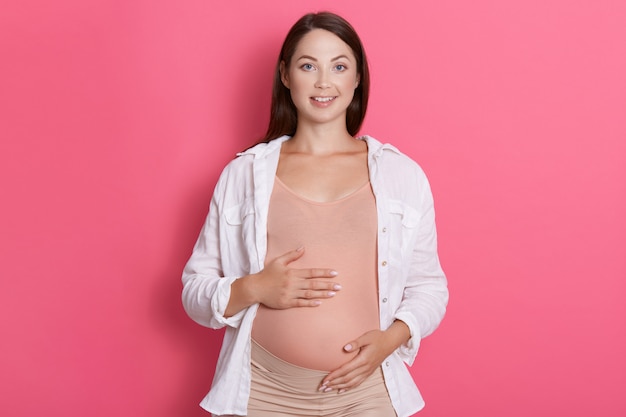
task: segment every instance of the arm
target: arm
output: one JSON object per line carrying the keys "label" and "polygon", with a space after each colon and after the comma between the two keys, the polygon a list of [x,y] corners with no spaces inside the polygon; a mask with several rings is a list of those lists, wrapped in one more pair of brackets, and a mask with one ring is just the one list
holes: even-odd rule
{"label": "arm", "polygon": [[184,268],[182,276],[183,289],[182,294],[183,307],[189,316],[200,325],[213,328],[219,328],[229,325],[235,327],[241,322],[242,315],[225,317],[224,313],[230,296],[231,284],[238,278],[234,276],[227,277],[223,275],[219,239],[219,207],[216,196],[220,193],[220,183],[219,181],[210,203],[209,212],[192,252],[191,256]]}
{"label": "arm", "polygon": [[440,265],[437,250],[437,239],[434,206],[429,184],[425,181],[422,190],[422,207],[415,241],[409,260],[409,270],[401,302],[394,316],[398,320],[402,320],[410,328],[411,336],[408,342],[399,348],[399,354],[408,365],[412,365],[418,351],[421,339],[431,334],[439,325],[445,314],[449,296],[446,277]]}

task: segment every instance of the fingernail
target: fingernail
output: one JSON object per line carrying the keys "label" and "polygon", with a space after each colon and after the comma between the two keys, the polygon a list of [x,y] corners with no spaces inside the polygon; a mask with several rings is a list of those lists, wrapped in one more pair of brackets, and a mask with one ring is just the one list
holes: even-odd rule
{"label": "fingernail", "polygon": [[336,293],[332,291],[330,291],[329,293],[328,291],[328,296],[332,296],[331,297],[335,295],[336,295]]}
{"label": "fingernail", "polygon": [[334,284],[333,287],[334,290],[340,290],[342,288],[340,284]]}
{"label": "fingernail", "polygon": [[338,394],[341,394],[345,392],[347,390],[343,389],[340,389],[338,392]]}
{"label": "fingernail", "polygon": [[322,391],[327,392],[329,392],[333,390],[332,388],[326,388]]}
{"label": "fingernail", "polygon": [[333,276],[337,276],[338,274],[338,272],[333,270],[331,272],[330,270],[330,275]]}
{"label": "fingernail", "polygon": [[326,385],[323,385],[319,387],[318,391],[325,391],[326,387],[327,389]]}
{"label": "fingernail", "polygon": [[315,306],[317,306],[321,305],[321,301],[317,300],[313,302],[314,307]]}
{"label": "fingernail", "polygon": [[352,345],[350,344],[348,344],[344,346],[344,350],[348,351],[352,350]]}
{"label": "fingernail", "polygon": [[303,250],[304,248],[305,247],[301,246],[297,248],[296,251],[299,252]]}

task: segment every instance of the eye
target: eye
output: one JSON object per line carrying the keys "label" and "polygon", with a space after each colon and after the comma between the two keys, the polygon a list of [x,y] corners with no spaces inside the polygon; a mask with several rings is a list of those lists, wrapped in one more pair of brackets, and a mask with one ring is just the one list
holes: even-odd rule
{"label": "eye", "polygon": [[313,65],[309,63],[306,63],[302,65],[301,68],[306,71],[310,71],[314,70],[314,66]]}
{"label": "eye", "polygon": [[341,64],[337,64],[335,67],[335,71],[336,70],[340,72],[342,72],[348,69],[347,68],[345,65]]}

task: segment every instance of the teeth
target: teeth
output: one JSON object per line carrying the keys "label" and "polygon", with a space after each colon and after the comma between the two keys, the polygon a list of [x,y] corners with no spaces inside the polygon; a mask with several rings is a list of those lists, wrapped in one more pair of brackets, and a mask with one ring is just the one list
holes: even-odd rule
{"label": "teeth", "polygon": [[334,97],[314,97],[314,100],[320,102],[328,102],[334,99]]}

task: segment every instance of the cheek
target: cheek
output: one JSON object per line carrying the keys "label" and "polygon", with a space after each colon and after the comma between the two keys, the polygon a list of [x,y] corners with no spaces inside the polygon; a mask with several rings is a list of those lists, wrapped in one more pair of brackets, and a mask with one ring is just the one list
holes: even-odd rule
{"label": "cheek", "polygon": [[346,80],[342,85],[342,90],[347,93],[349,92],[353,94],[358,86],[358,81],[355,79],[349,79],[351,80]]}
{"label": "cheek", "polygon": [[301,91],[303,84],[302,77],[297,75],[289,74],[289,78],[288,82],[289,86],[288,88],[293,91]]}
{"label": "cheek", "polygon": [[290,94],[291,100],[296,107],[298,107],[301,105],[299,104],[301,101],[301,95],[298,94],[297,90],[294,90],[292,87],[290,90]]}
{"label": "cheek", "polygon": [[299,101],[308,100],[309,97],[312,91],[311,85],[312,81],[308,80],[304,77],[300,76],[301,77],[295,77],[290,79],[290,92],[293,102]]}
{"label": "cheek", "polygon": [[290,84],[290,93],[293,101],[297,100],[305,95],[304,88],[303,90],[302,85],[292,80]]}
{"label": "cheek", "polygon": [[347,79],[343,79],[341,84],[343,89],[345,90],[352,89],[350,90],[354,90],[357,88],[359,84],[359,80],[357,76],[353,76],[355,77],[347,77]]}

